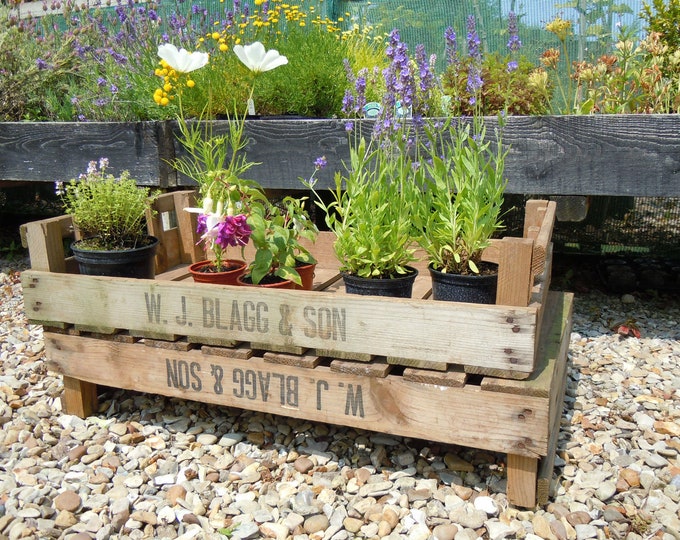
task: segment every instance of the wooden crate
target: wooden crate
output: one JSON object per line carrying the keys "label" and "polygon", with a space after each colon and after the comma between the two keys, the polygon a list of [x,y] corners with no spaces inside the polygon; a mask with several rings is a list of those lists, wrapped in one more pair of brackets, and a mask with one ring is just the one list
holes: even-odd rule
{"label": "wooden crate", "polygon": [[64,217],[27,224],[22,230],[31,255],[32,269],[22,273],[26,310],[32,322],[45,325],[45,340],[50,368],[64,375],[63,409],[73,414],[88,415],[96,408],[96,384],[166,395],[508,453],[508,497],[513,504],[526,507],[545,502],[561,412],[566,373],[566,357],[571,325],[572,295],[549,292],[550,240],[555,204],[530,200],[526,213],[524,238],[496,240],[483,257],[499,263],[498,305],[488,306],[430,301],[429,277],[423,264],[411,300],[345,295],[332,251],[332,236],[323,233],[312,250],[319,260],[315,278],[315,291],[282,291],[192,283],[185,268],[203,255],[196,245],[192,217],[180,209],[193,204],[190,191],[163,195],[149,230],[161,239],[155,281],[77,275],[71,260],[64,257],[63,237],[69,235],[70,219]]}

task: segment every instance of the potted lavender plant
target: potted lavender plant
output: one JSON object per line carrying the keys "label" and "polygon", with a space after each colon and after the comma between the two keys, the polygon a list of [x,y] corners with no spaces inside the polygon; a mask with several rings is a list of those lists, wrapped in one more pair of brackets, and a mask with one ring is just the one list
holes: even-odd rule
{"label": "potted lavender plant", "polygon": [[450,300],[483,303],[495,303],[497,283],[497,266],[482,261],[482,251],[490,245],[491,238],[502,226],[502,208],[506,181],[504,177],[504,162],[507,151],[503,147],[499,126],[494,144],[489,140],[483,118],[479,112],[479,102],[482,79],[480,44],[475,29],[474,20],[471,16],[468,21],[468,50],[469,56],[467,89],[474,114],[471,120],[448,118],[443,122],[430,121],[425,124],[426,141],[422,149],[422,160],[425,170],[421,193],[414,219],[417,241],[427,255],[430,262],[429,268],[432,279],[432,292],[434,300]]}
{"label": "potted lavender plant", "polygon": [[[334,248],[348,293],[409,297],[418,271],[409,264],[416,260],[413,238],[413,211],[420,196],[419,183],[415,179],[423,171],[418,166],[418,127],[421,114],[426,113],[432,100],[434,76],[422,48],[417,48],[416,61],[419,67],[420,79],[414,75],[406,45],[400,39],[398,31],[394,30],[390,35],[387,50],[390,66],[383,72],[385,89],[381,103],[368,105],[379,109],[369,137],[361,133],[361,123],[348,122],[350,157],[345,173],[337,172],[331,202],[327,204],[315,188],[313,178],[303,183],[316,194],[317,204],[325,213],[326,224],[336,235]],[[343,110],[349,117],[361,118],[367,108],[366,97],[366,71],[360,71],[352,82],[354,89],[346,93]]]}

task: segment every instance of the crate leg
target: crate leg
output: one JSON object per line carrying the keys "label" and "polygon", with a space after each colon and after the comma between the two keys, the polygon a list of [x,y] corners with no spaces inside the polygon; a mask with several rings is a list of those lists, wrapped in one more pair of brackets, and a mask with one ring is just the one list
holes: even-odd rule
{"label": "crate leg", "polygon": [[64,413],[78,416],[82,418],[88,417],[96,411],[98,406],[97,393],[97,385],[93,383],[83,381],[67,376],[63,376],[64,391],[61,398],[62,404],[62,409]]}
{"label": "crate leg", "polygon": [[507,494],[508,500],[512,505],[530,508],[534,508],[536,504],[537,474],[538,466],[538,459],[519,455],[507,454]]}

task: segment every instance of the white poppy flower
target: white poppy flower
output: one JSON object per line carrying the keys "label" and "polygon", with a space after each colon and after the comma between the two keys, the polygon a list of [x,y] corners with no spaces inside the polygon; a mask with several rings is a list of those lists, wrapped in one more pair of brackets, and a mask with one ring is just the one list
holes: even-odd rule
{"label": "white poppy flower", "polygon": [[288,63],[287,57],[282,55],[276,50],[272,49],[266,52],[264,45],[260,42],[255,42],[249,45],[235,45],[233,49],[238,58],[253,72],[258,73],[268,71],[280,66]]}
{"label": "white poppy flower", "polygon": [[178,72],[184,73],[188,73],[198,69],[204,66],[208,63],[209,57],[208,53],[195,51],[196,52],[189,52],[183,48],[178,50],[174,44],[166,43],[158,46],[158,56],[162,59],[173,69]]}

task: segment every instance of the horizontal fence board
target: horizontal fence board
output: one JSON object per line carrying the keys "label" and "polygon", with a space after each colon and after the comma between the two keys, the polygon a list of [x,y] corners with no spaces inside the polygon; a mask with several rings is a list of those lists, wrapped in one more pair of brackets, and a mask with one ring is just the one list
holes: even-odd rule
{"label": "horizontal fence board", "polygon": [[[550,195],[601,195],[655,197],[680,197],[680,115],[656,115],[528,116],[507,117],[504,132],[504,143],[510,146],[505,169],[508,180],[507,193]],[[167,187],[193,184],[188,178],[177,177],[166,161],[183,153],[173,136],[176,128],[173,122],[106,123],[0,123],[0,180],[23,180],[49,182],[73,178],[83,171],[88,160],[108,157],[116,171],[126,168],[143,184]],[[261,163],[249,171],[249,176],[271,189],[305,189],[298,179],[312,175],[315,158],[325,155],[330,165],[316,174],[319,188],[332,186],[334,172],[343,170],[350,154],[343,120],[335,119],[260,119],[247,121],[248,151],[250,160]],[[225,121],[216,121],[213,127],[215,133],[223,133],[229,124]],[[487,134],[492,135],[497,118],[487,118]]]}
{"label": "horizontal fence board", "polygon": [[172,133],[160,122],[0,122],[0,180],[50,182],[70,180],[85,172],[89,161],[109,158],[109,171],[117,175],[128,169],[132,177],[141,185],[166,187],[169,178],[174,176],[164,159],[164,145],[171,140]]}
{"label": "horizontal fence board", "polygon": [[265,343],[280,347],[310,347],[328,352],[373,354],[439,363],[463,364],[530,374],[534,366],[538,310],[534,307],[527,308],[357,296],[314,292],[287,291],[147,280],[137,280],[25,271],[22,276],[27,315],[31,319],[127,330],[144,335],[191,335],[192,339],[204,338]]}

